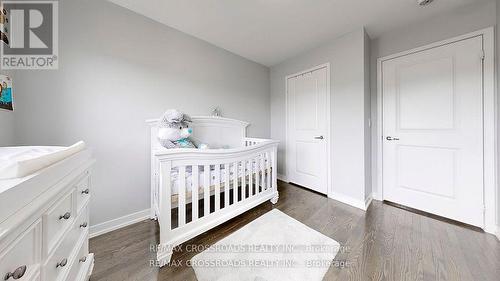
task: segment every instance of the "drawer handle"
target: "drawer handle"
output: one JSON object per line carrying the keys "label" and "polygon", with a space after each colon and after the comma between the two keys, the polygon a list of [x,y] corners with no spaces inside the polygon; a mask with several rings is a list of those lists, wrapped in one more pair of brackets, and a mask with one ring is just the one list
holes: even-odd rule
{"label": "drawer handle", "polygon": [[83,263],[86,262],[87,257],[85,256],[81,258],[80,257],[79,262]]}
{"label": "drawer handle", "polygon": [[62,267],[66,266],[67,262],[67,260],[65,257],[61,262],[57,263],[56,268],[61,267]]}
{"label": "drawer handle", "polygon": [[70,218],[71,217],[71,213],[70,212],[66,212],[65,214],[60,216],[59,219],[59,220],[64,219],[66,220]]}
{"label": "drawer handle", "polygon": [[81,191],[82,194],[89,194],[90,190],[88,188],[86,189]]}
{"label": "drawer handle", "polygon": [[19,279],[23,277],[27,269],[27,266],[25,265],[20,267],[19,267],[12,272],[7,273],[4,277],[4,280],[7,280],[11,278],[11,277],[15,280]]}
{"label": "drawer handle", "polygon": [[87,222],[85,222],[81,224],[80,227],[81,228],[86,228],[87,226]]}

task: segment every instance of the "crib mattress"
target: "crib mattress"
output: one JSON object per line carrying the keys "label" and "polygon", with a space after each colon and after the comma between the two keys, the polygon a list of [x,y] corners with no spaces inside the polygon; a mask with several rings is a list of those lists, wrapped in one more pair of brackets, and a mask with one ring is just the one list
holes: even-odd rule
{"label": "crib mattress", "polygon": [[[180,178],[178,170],[174,168],[171,173],[171,196],[179,194]],[[193,180],[192,172],[190,170],[186,170],[186,193],[191,193]],[[203,191],[204,187],[204,173],[203,166],[200,166],[198,176],[199,190]],[[262,171],[257,165],[258,164],[254,162],[251,169],[246,168],[245,176],[247,177],[252,174],[255,174]],[[209,172],[210,176],[209,186],[215,186],[216,182],[216,172],[214,168],[211,168]],[[220,183],[221,189],[223,188],[226,180],[226,170],[221,165],[220,174]],[[240,180],[243,176],[243,170],[240,164],[237,170],[238,170],[236,177]],[[232,184],[235,178],[234,169],[230,169],[229,178],[229,182]],[[263,166],[266,167],[266,161]]]}
{"label": "crib mattress", "polygon": [[[177,204],[179,196],[179,190],[180,182],[178,172],[177,170],[173,170],[171,174],[171,183],[172,185],[171,202],[174,208]],[[257,176],[260,184],[263,171],[266,175],[268,170],[267,168],[263,170],[256,168],[255,162],[251,170],[247,168],[245,175],[247,185],[250,181],[250,176],[254,177],[252,178],[254,183]],[[186,171],[186,201],[187,203],[191,202],[192,192],[193,187],[192,184],[192,174],[190,171]],[[203,184],[204,182],[204,171],[200,169],[198,179],[198,190],[199,198],[203,198],[204,188]],[[215,190],[216,181],[215,180],[215,170],[211,168],[210,173],[210,187],[209,185],[210,194],[214,194]],[[221,166],[220,173],[220,192],[223,192],[225,189],[226,177],[226,171]],[[238,168],[237,179],[238,185],[240,185],[242,181],[243,177],[243,170],[240,165]],[[229,176],[229,189],[233,189],[234,177],[234,169],[231,169]],[[273,168],[269,169],[269,173],[271,173],[272,169]]]}
{"label": "crib mattress", "polygon": [[[172,208],[173,208],[177,207],[178,199],[179,196],[177,192],[176,194],[171,194],[171,200]],[[191,203],[192,193],[191,191],[193,189],[190,187],[190,189],[186,188],[186,203]],[[258,176],[259,178],[259,185],[261,185],[260,181],[262,173],[262,171],[258,171],[260,172],[253,172],[253,180],[255,184],[255,177]],[[198,191],[199,197],[197,198],[203,198],[204,188],[202,185],[198,187]],[[211,195],[215,194],[215,183],[211,183],[213,184],[209,187],[210,196]],[[221,193],[225,191],[225,181],[221,179],[220,190]],[[232,178],[229,182],[229,190],[233,189],[233,180]],[[248,184],[249,183],[250,175],[250,171],[246,176],[246,183]],[[242,177],[238,177],[238,186],[240,186],[242,182]],[[265,169],[263,173],[267,173],[267,169]],[[272,171],[272,167],[269,171],[270,172]]]}

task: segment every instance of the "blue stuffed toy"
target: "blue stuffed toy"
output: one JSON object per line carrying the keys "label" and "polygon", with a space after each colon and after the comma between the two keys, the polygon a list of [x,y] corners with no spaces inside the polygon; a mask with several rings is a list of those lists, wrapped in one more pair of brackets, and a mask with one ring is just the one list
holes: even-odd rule
{"label": "blue stuffed toy", "polygon": [[189,115],[184,114],[179,111],[174,109],[170,109],[165,112],[161,118],[158,123],[158,140],[160,144],[164,147],[169,149],[174,148],[197,148],[194,144],[189,138],[193,132],[192,128],[189,128],[189,125],[192,121]]}

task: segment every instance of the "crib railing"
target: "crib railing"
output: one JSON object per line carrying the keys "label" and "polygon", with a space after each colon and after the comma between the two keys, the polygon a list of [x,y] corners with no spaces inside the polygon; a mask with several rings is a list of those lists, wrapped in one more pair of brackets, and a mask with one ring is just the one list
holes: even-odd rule
{"label": "crib railing", "polygon": [[[271,198],[277,198],[277,148],[278,142],[267,140],[246,138],[244,142],[245,147],[233,149],[209,150],[198,150],[186,149],[164,150],[156,154],[159,176],[157,195],[158,202],[156,211],[160,226],[160,243],[164,246],[178,245],[211,228]],[[158,252],[159,261],[162,254]]]}

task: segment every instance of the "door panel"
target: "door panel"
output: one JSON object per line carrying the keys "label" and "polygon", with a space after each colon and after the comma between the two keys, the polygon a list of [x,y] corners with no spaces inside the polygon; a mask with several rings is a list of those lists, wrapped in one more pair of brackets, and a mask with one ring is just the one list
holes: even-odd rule
{"label": "door panel", "polygon": [[409,146],[397,145],[398,163],[398,182],[400,187],[429,194],[454,198],[456,171],[455,162],[456,164],[456,151],[452,149],[427,147]]}
{"label": "door panel", "polygon": [[320,168],[316,159],[320,152],[316,143],[312,142],[306,142],[296,141],[296,172],[302,174],[313,176],[315,176]]}
{"label": "door panel", "polygon": [[314,75],[310,74],[305,75],[297,78],[296,82],[297,87],[294,93],[295,101],[294,105],[295,111],[294,117],[295,121],[295,129],[301,131],[310,131],[318,129],[317,115],[318,92],[315,83],[315,79]]}
{"label": "door panel", "polygon": [[327,69],[325,67],[293,77],[287,79],[287,174],[289,181],[325,194],[327,193],[327,143],[326,139],[327,135],[327,78]]}
{"label": "door panel", "polygon": [[[399,88],[396,93],[399,100],[399,125],[400,129],[453,129],[454,125],[454,118],[453,57],[447,53],[446,56],[442,58],[437,57],[432,60],[406,65],[400,66],[397,71],[397,80]],[[424,84],[420,81],[426,81]]]}
{"label": "door panel", "polygon": [[[483,206],[483,143],[482,98],[482,36],[468,39],[385,61],[382,63],[383,117],[383,193],[384,199],[470,224],[482,227],[484,223]],[[389,136],[397,139],[388,140]]]}

